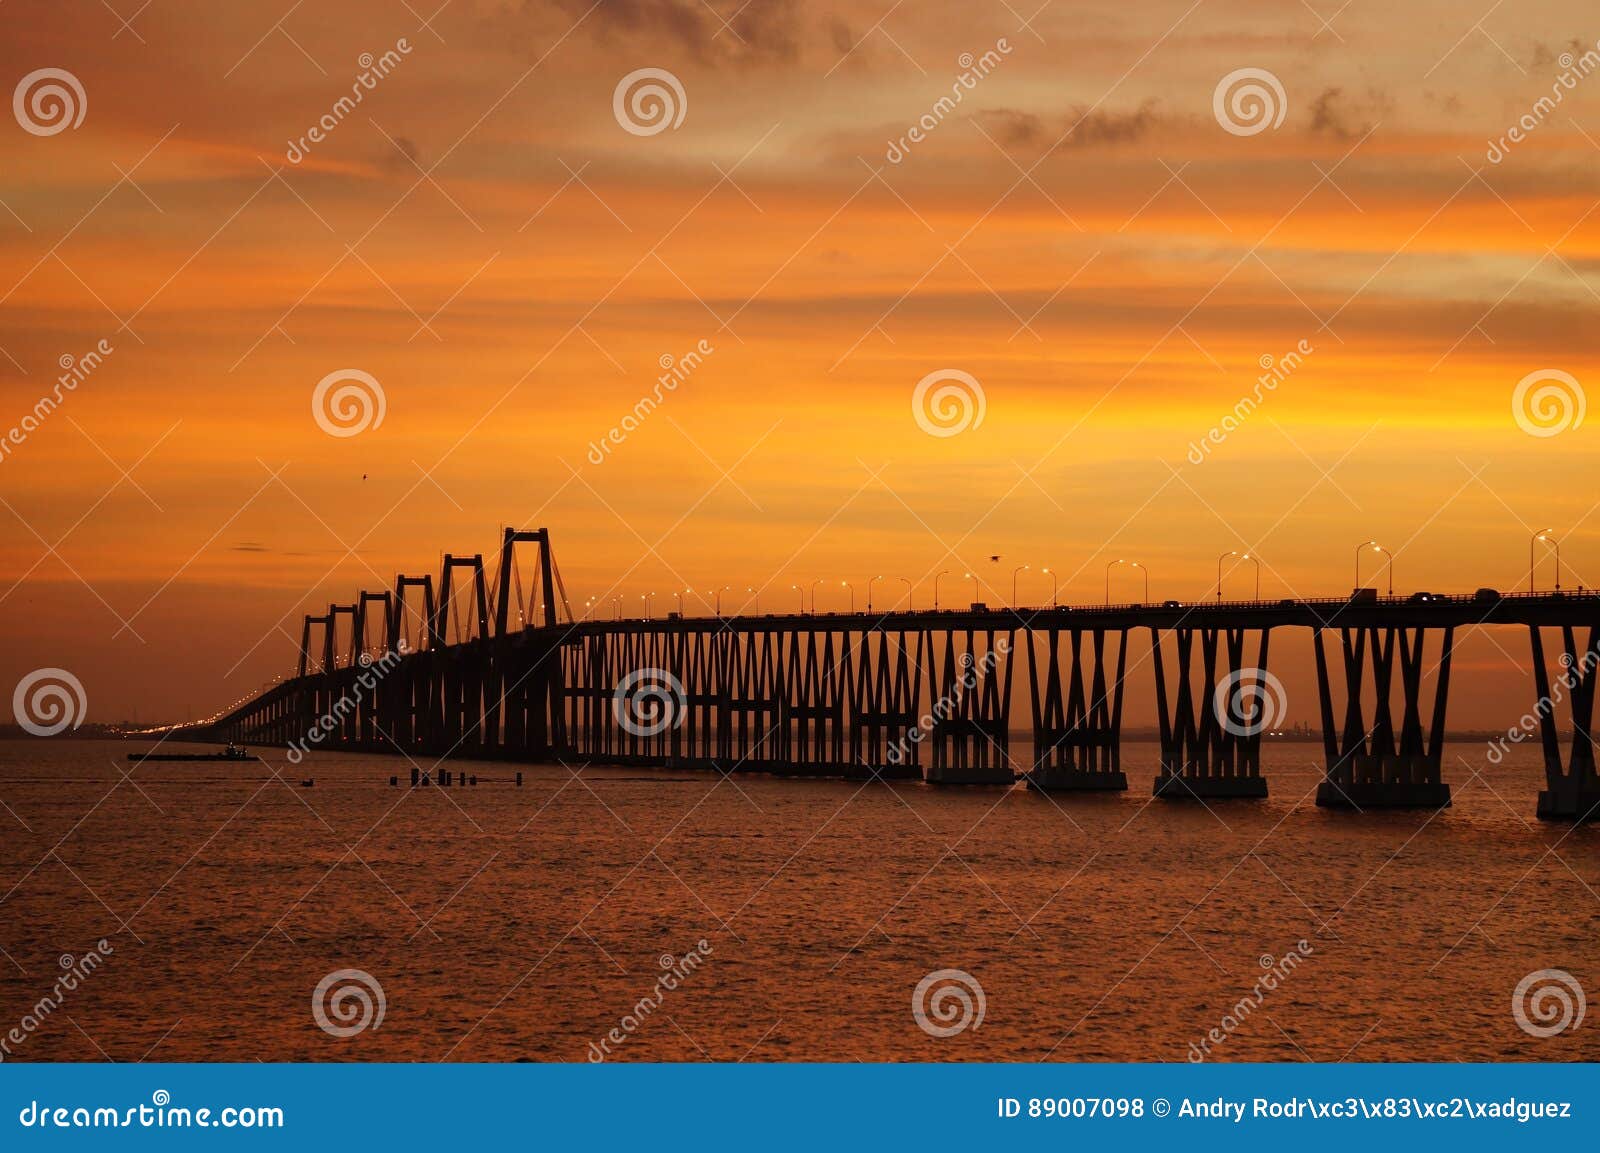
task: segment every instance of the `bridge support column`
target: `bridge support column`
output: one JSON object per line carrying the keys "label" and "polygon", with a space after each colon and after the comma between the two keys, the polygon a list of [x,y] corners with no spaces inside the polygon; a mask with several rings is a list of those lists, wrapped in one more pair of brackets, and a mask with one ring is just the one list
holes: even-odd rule
{"label": "bridge support column", "polygon": [[918,709],[926,634],[882,631],[863,634],[850,697],[850,765],[845,772],[847,779],[922,779],[924,773],[918,761]]}
{"label": "bridge support column", "polygon": [[[1033,764],[1024,776],[1030,787],[1044,791],[1126,791],[1128,782],[1120,766],[1120,728],[1128,633],[1118,629],[1115,676],[1108,685],[1105,654],[1106,629],[1092,630],[1093,671],[1086,691],[1085,662],[1082,651],[1082,629],[1067,629],[1069,674],[1065,692],[1062,685],[1060,642],[1063,630],[1051,627],[1026,634],[1033,727]],[[1048,655],[1042,671],[1035,650],[1042,642]]]}
{"label": "bridge support column", "polygon": [[1012,785],[1016,777],[1009,758],[1009,718],[1012,678],[1013,632],[967,630],[964,634],[951,631],[942,636],[942,660],[932,640],[928,644],[932,727],[930,760],[924,776],[927,783],[975,785],[990,784]]}
{"label": "bridge support column", "polygon": [[[1538,699],[1534,710],[1539,719],[1547,788],[1539,793],[1536,812],[1538,819],[1579,822],[1600,820],[1600,779],[1596,770],[1595,743],[1592,728],[1597,669],[1600,665],[1600,629],[1591,626],[1584,651],[1580,655],[1572,626],[1562,628],[1564,651],[1560,661],[1564,669],[1552,687],[1546,667],[1540,626],[1530,626],[1534,670]],[[1567,764],[1563,767],[1554,715],[1555,707],[1564,697],[1570,701],[1572,740]]]}
{"label": "bridge support column", "polygon": [[[1340,628],[1346,685],[1346,710],[1342,732],[1336,731],[1328,668],[1320,628],[1315,631],[1314,642],[1327,769],[1315,801],[1320,807],[1361,810],[1372,808],[1439,808],[1451,805],[1451,787],[1442,782],[1440,773],[1454,627],[1444,627],[1430,724],[1425,734],[1421,718],[1421,688],[1426,630],[1422,627],[1408,628],[1366,626]],[[1403,712],[1397,734],[1391,704],[1397,639]],[[1371,664],[1375,707],[1370,729],[1365,722],[1362,694],[1365,671]]]}
{"label": "bridge support column", "polygon": [[[1281,688],[1267,671],[1270,628],[1260,629],[1257,658],[1252,666],[1244,665],[1245,629],[1175,628],[1177,662],[1175,699],[1169,708],[1160,630],[1152,627],[1152,650],[1160,727],[1161,767],[1153,788],[1154,795],[1165,799],[1258,799],[1267,796],[1267,783],[1260,773],[1260,739],[1262,730],[1281,712]],[[1192,645],[1197,636],[1201,643],[1201,697],[1197,700],[1191,688]],[[1227,669],[1219,681],[1218,655],[1226,655]]]}

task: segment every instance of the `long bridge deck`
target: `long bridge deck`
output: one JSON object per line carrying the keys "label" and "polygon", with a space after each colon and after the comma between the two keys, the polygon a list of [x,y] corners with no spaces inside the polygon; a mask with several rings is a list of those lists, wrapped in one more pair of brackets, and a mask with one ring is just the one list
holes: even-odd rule
{"label": "long bridge deck", "polygon": [[[216,720],[217,735],[242,743],[453,757],[638,764],[865,778],[918,778],[941,784],[1010,783],[1013,698],[1026,702],[1033,740],[1028,784],[1046,790],[1126,789],[1120,762],[1123,702],[1136,669],[1151,667],[1161,750],[1155,794],[1173,798],[1263,797],[1262,733],[1283,717],[1282,687],[1267,666],[1273,632],[1308,632],[1315,659],[1325,772],[1317,803],[1339,808],[1447,806],[1451,791],[1440,775],[1455,631],[1479,625],[1521,626],[1531,638],[1535,723],[1523,737],[1540,741],[1548,784],[1536,807],[1541,818],[1582,819],[1600,811],[1591,723],[1600,650],[1600,594],[1591,590],[1380,597],[1366,589],[1344,598],[1142,603],[1004,608],[975,604],[959,609],[571,620],[545,531],[505,531],[497,578],[489,582],[482,557],[446,555],[437,587],[432,576],[398,576],[395,587],[305,618],[297,673]],[[515,560],[517,544],[534,544],[539,558],[526,597]],[[1545,629],[1558,633],[1554,677],[1545,653]],[[405,640],[410,619],[422,623],[418,644]],[[1556,713],[1570,717],[1565,751]],[[511,621],[512,590],[523,610]]]}
{"label": "long bridge deck", "polygon": [[564,630],[605,632],[632,629],[760,631],[766,629],[863,632],[929,629],[978,631],[1052,627],[1113,630],[1195,628],[1419,628],[1512,625],[1548,627],[1600,625],[1600,589],[1579,591],[1454,594],[1422,593],[1398,596],[1222,601],[1211,600],[1005,607],[976,604],[962,609],[885,610],[852,613],[670,614],[651,618],[587,619],[555,626]]}

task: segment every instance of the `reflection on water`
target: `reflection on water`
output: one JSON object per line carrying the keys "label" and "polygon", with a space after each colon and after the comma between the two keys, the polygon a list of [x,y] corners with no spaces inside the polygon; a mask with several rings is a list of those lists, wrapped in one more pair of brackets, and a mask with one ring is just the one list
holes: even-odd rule
{"label": "reflection on water", "polygon": [[[1533,748],[1490,767],[1476,745],[1446,751],[1457,804],[1443,813],[1342,814],[1314,808],[1316,744],[1272,744],[1264,752],[1270,799],[1211,806],[1149,800],[1155,746],[1127,747],[1128,794],[1092,796],[620,769],[524,767],[460,764],[479,785],[409,791],[406,759],[315,754],[275,779],[266,765],[147,764],[124,779],[126,744],[0,743],[0,1035],[53,997],[6,1059],[535,1060],[739,1060],[1184,1060],[1198,1050],[1217,1060],[1600,1059],[1600,1030],[1592,1025],[1541,1040],[1517,1027],[1511,993],[1530,971],[1558,967],[1600,992],[1600,832],[1532,821],[1541,772]],[[338,979],[382,996],[382,1022],[342,1038],[319,1025],[312,992],[343,969],[370,977]],[[944,969],[972,981],[974,1027],[927,1029],[941,1008],[929,977]],[[65,959],[85,956],[104,938],[112,949],[93,972],[55,996]],[[321,1017],[360,1022],[355,993]]]}

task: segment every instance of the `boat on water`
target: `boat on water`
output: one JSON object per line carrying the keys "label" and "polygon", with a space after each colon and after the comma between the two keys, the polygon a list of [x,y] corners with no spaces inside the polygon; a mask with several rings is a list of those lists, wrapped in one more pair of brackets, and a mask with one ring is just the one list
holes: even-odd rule
{"label": "boat on water", "polygon": [[261,759],[241,747],[228,744],[222,752],[203,754],[187,754],[155,752],[135,753],[128,754],[127,759],[132,762],[156,761],[165,762],[257,762]]}

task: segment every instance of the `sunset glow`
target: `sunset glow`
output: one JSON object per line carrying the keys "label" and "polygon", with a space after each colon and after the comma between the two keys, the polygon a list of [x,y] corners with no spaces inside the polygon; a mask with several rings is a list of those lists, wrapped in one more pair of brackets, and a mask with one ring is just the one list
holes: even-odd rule
{"label": "sunset glow", "polygon": [[[839,3],[820,14],[790,3],[521,4],[457,0],[431,25],[394,0],[277,11],[159,0],[124,28],[102,7],[14,0],[0,9],[7,86],[47,64],[77,77],[88,105],[81,125],[41,136],[8,119],[0,217],[0,609],[5,684],[44,664],[75,669],[97,721],[207,714],[292,666],[302,615],[437,566],[440,552],[493,552],[498,525],[548,526],[573,606],[692,588],[782,609],[819,578],[818,609],[843,611],[881,573],[875,599],[930,596],[937,571],[977,571],[985,600],[1030,603],[1101,601],[1107,560],[1138,558],[1155,600],[1214,597],[1219,553],[1257,557],[1264,598],[1347,593],[1354,546],[1374,538],[1393,551],[1396,592],[1527,587],[1530,535],[1556,525],[1566,585],[1592,585],[1600,566],[1591,422],[1533,436],[1514,411],[1519,381],[1596,380],[1600,241],[1600,36],[1590,6],[1564,2],[1481,14],[1447,2],[1331,15],[1269,2],[1047,5],[1028,25],[1006,5]],[[1462,637],[1456,717],[1496,723],[1524,709],[1521,639]],[[379,382],[384,418],[355,436],[329,435],[312,410],[317,383],[350,368]],[[1248,65],[1282,82],[1282,124],[1235,135],[1216,114],[1219,81]],[[644,67],[668,70],[683,86],[682,123],[630,132],[614,107],[618,81]],[[951,370],[977,381],[984,416],[955,435],[930,435],[912,409],[918,381]],[[1229,596],[1252,593],[1249,564],[1226,573]]]}

